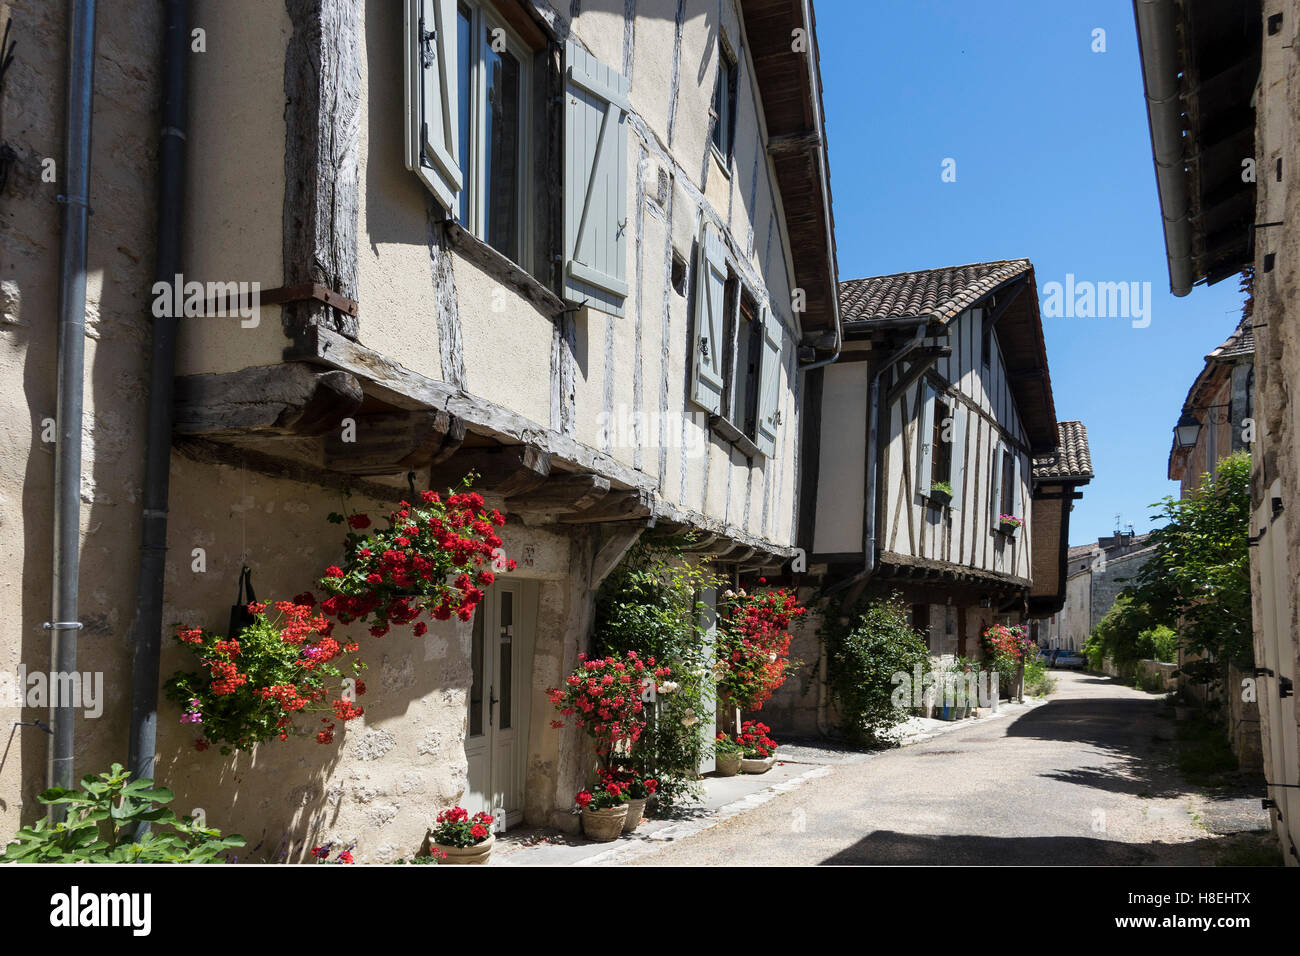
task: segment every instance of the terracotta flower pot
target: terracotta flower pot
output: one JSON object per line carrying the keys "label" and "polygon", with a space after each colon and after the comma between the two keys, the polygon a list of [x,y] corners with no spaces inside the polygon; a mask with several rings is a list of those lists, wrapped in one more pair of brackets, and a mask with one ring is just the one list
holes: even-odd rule
{"label": "terracotta flower pot", "polygon": [[740,753],[718,753],[715,760],[716,766],[716,773],[720,776],[732,776],[738,774],[741,768],[742,758]]}
{"label": "terracotta flower pot", "polygon": [[628,814],[628,805],[624,803],[612,808],[600,809],[584,808],[581,813],[583,831],[588,838],[596,842],[609,842],[618,838],[623,830],[624,823]]}
{"label": "terracotta flower pot", "polygon": [[469,847],[459,847],[446,845],[434,842],[431,847],[446,854],[446,858],[440,862],[444,865],[470,865],[487,864],[494,844],[494,834],[490,834],[485,840]]}
{"label": "terracotta flower pot", "polygon": [[774,765],[776,761],[775,754],[765,758],[742,758],[740,762],[740,772],[747,774],[760,774],[768,772]]}
{"label": "terracotta flower pot", "polygon": [[627,804],[627,815],[622,827],[622,832],[626,833],[634,831],[643,819],[645,806],[647,802],[648,798],[631,798]]}

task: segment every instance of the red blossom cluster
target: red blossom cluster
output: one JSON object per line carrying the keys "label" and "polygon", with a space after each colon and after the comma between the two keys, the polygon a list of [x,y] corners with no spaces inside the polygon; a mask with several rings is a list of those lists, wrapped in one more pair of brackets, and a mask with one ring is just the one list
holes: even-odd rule
{"label": "red blossom cluster", "polygon": [[471,816],[465,808],[456,807],[440,812],[436,818],[436,826],[431,833],[432,842],[445,846],[468,847],[482,842],[490,836],[494,818],[483,811]]}
{"label": "red blossom cluster", "polygon": [[994,624],[985,629],[982,636],[983,649],[989,657],[1006,657],[1017,661],[1031,650],[1036,651],[1036,644],[1026,636],[1022,627],[1018,626],[1011,627],[1004,625]]}
{"label": "red blossom cluster", "polygon": [[718,637],[718,658],[722,671],[718,687],[741,709],[758,710],[784,682],[789,668],[789,647],[792,637],[787,629],[792,621],[806,613],[807,608],[801,605],[794,593],[785,589],[773,589],[750,594],[743,590],[725,593]]}
{"label": "red blossom cluster", "polygon": [[763,723],[753,720],[743,721],[741,728],[741,733],[735,739],[744,749],[744,756],[748,758],[766,758],[772,755],[778,747],[776,741],[769,736],[771,728]]}
{"label": "red blossom cluster", "polygon": [[[515,570],[516,563],[501,556],[502,540],[495,530],[506,522],[499,510],[487,510],[482,495],[469,491],[444,497],[432,491],[424,491],[417,505],[404,501],[389,517],[389,529],[365,534],[356,533],[371,528],[370,517],[357,513],[345,519],[349,527],[344,564],[328,566],[319,584],[329,595],[321,604],[323,612],[345,624],[357,621],[371,623],[370,634],[379,638],[393,626],[412,624],[417,637],[427,631],[427,623],[416,620],[424,613],[437,620],[470,620],[486,589],[495,579],[493,568]],[[331,515],[331,520],[343,522],[342,515]]]}
{"label": "red blossom cluster", "polygon": [[[203,671],[177,674],[166,684],[168,696],[185,706],[184,723],[203,723],[204,736],[195,741],[196,750],[206,750],[214,740],[224,743],[222,750],[247,749],[259,741],[274,738],[287,740],[294,727],[294,715],[309,710],[330,711],[336,718],[347,722],[363,715],[363,709],[341,695],[332,679],[342,676],[334,661],[357,649],[354,642],[345,646],[329,635],[335,625],[316,612],[314,598],[305,593],[290,601],[247,605],[254,621],[236,638],[208,634],[198,628],[178,628],[177,641],[197,652]],[[315,738],[321,743],[332,741],[333,723]],[[354,672],[365,666],[355,661]]]}
{"label": "red blossom cluster", "polygon": [[[585,654],[579,655],[580,665],[566,678],[564,687],[547,689],[548,698],[564,717],[571,717],[575,726],[581,726],[595,739],[597,753],[602,756],[610,755],[619,743],[628,744],[638,740],[645,728],[644,704],[641,698],[643,681],[667,678],[671,673],[670,667],[657,665],[653,657],[643,659],[630,650],[626,655],[612,654],[604,658],[588,659]],[[552,727],[564,727],[563,721],[552,721]]]}

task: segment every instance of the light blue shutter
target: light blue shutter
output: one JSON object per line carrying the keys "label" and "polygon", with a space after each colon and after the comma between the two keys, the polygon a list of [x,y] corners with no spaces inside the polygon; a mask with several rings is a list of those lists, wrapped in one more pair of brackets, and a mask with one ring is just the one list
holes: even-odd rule
{"label": "light blue shutter", "polygon": [[694,402],[715,415],[721,412],[724,387],[723,358],[726,323],[725,318],[725,294],[727,275],[726,253],[720,237],[706,221],[698,248],[695,293],[695,314],[691,397]]}
{"label": "light blue shutter", "polygon": [[455,215],[462,182],[458,133],[457,0],[407,0],[405,21],[406,115],[407,168],[415,171],[449,215]]}
{"label": "light blue shutter", "polygon": [[589,302],[602,311],[621,316],[628,289],[626,281],[627,185],[627,123],[629,79],[601,63],[570,40],[565,47],[566,74],[564,208],[565,299],[575,303]]}
{"label": "light blue shutter", "polygon": [[1006,453],[1005,446],[1000,443],[996,446],[992,459],[992,480],[990,484],[991,497],[990,502],[990,523],[993,529],[997,529],[999,525],[1000,509],[1002,494],[1003,457]]}
{"label": "light blue shutter", "polygon": [[1021,491],[1022,478],[1021,461],[1021,456],[1018,450],[1014,453],[1014,480],[1012,500],[1013,514],[1024,522],[1025,518],[1024,500]]}
{"label": "light blue shutter", "polygon": [[958,401],[952,402],[951,446],[951,482],[953,491],[950,509],[959,510],[962,506],[962,496],[964,481],[966,429],[966,410]]}
{"label": "light blue shutter", "polygon": [[931,479],[933,460],[933,434],[936,397],[935,391],[929,384],[922,382],[920,385],[922,401],[919,423],[919,438],[917,488],[918,493],[923,496],[928,494],[931,488]]}
{"label": "light blue shutter", "polygon": [[769,458],[774,458],[778,432],[781,421],[781,398],[780,377],[783,346],[782,322],[765,304],[762,309],[762,348],[759,389],[759,403],[756,442],[761,452]]}

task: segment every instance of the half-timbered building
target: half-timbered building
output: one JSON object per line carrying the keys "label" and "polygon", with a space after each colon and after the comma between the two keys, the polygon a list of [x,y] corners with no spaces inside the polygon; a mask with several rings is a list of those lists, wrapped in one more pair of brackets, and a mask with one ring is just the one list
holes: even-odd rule
{"label": "half-timbered building", "polygon": [[[211,5],[143,4],[104,20],[94,41],[96,140],[83,168],[93,206],[84,399],[87,436],[80,516],[80,668],[106,674],[102,717],[56,713],[54,738],[26,731],[0,772],[0,842],[36,814],[48,757],[61,782],[105,767],[132,747],[132,769],[163,779],[184,807],[223,805],[222,828],[289,840],[295,855],[314,842],[356,843],[358,859],[383,861],[416,851],[437,810],[455,805],[570,830],[590,744],[576,729],[555,730],[545,689],[560,684],[586,647],[596,587],[641,535],[688,531],[722,569],[775,567],[795,553],[802,364],[826,358],[840,341],[828,166],[814,19],[808,0],[384,0],[246,0]],[[259,598],[294,596],[341,555],[341,532],[326,516],[345,509],[384,515],[412,489],[445,488],[472,470],[489,504],[507,513],[503,552],[518,568],[497,578],[472,623],[432,622],[419,638],[403,627],[369,646],[366,709],[326,754],[314,741],[293,739],[230,758],[195,751],[195,733],[158,694],[158,681],[190,662],[168,637],[178,623],[224,629],[242,564],[251,567]],[[65,5],[13,0],[18,56],[6,76],[6,130],[28,129],[12,207],[31,227],[4,233],[6,314],[52,312],[60,236],[53,195],[29,170],[61,151],[62,102],[52,81],[65,61]],[[0,500],[25,501],[50,476],[50,455],[31,425],[54,413],[55,322],[42,320],[18,336],[0,364],[8,405]],[[0,629],[2,665],[49,669],[50,515],[41,503],[5,521],[18,545],[0,561],[0,580],[21,606]],[[194,312],[150,314],[155,248],[167,281],[250,284],[245,316],[226,312],[227,294],[196,296]]]}
{"label": "half-timbered building", "polygon": [[[806,508],[801,513],[800,540],[808,551],[809,577],[802,583],[817,585],[841,605],[896,593],[912,606],[913,625],[927,634],[932,656],[978,657],[982,630],[993,622],[1020,623],[1065,597],[1054,574],[1041,595],[1035,588],[1035,573],[1047,559],[1059,569],[1068,543],[1068,507],[1077,486],[1089,480],[1076,463],[1086,459],[1086,436],[1078,422],[1057,425],[1032,264],[1022,259],[849,280],[838,287],[846,337],[838,361],[808,374],[804,427]],[[781,723],[804,731],[826,723],[825,676],[809,670],[771,706]],[[1061,459],[1062,436],[1074,445],[1061,474],[1041,487],[1036,462]],[[805,661],[820,662],[825,657],[811,636],[795,650]],[[1041,494],[1056,495],[1047,509],[1052,517],[1040,540]]]}

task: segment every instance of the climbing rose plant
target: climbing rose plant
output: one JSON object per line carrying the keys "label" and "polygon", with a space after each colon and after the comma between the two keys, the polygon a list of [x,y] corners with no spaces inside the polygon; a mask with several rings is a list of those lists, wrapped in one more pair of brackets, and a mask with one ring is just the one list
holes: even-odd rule
{"label": "climbing rose plant", "polygon": [[757,711],[784,682],[791,667],[788,649],[793,636],[787,631],[792,621],[804,615],[808,609],[799,603],[793,592],[785,589],[771,589],[751,594],[743,590],[724,592],[717,635],[718,685],[720,692],[738,708]]}
{"label": "climbing rose plant", "polygon": [[320,604],[325,614],[345,624],[357,621],[370,624],[370,634],[380,638],[395,625],[412,624],[415,635],[425,634],[428,624],[417,619],[424,613],[437,620],[470,620],[486,589],[495,579],[494,571],[514,570],[517,562],[505,559],[500,550],[503,541],[494,530],[506,522],[499,510],[485,510],[483,497],[476,492],[451,493],[445,498],[434,491],[423,491],[416,505],[403,500],[389,517],[387,530],[371,530],[372,521],[367,514],[330,514],[329,521],[349,524],[343,564],[330,566],[318,583],[329,596]]}
{"label": "climbing rose plant", "polygon": [[[168,697],[182,707],[181,721],[202,731],[194,744],[200,752],[216,742],[224,755],[237,750],[248,750],[261,741],[310,733],[296,726],[299,715],[319,711],[324,728],[314,734],[319,743],[331,743],[337,721],[346,722],[362,715],[363,711],[345,692],[344,668],[358,676],[367,665],[351,656],[359,649],[355,643],[341,643],[330,635],[334,625],[316,611],[313,596],[304,593],[291,601],[248,605],[254,621],[233,638],[196,628],[179,627],[174,639],[197,655],[201,670],[176,673],[164,686]],[[356,695],[365,694],[365,683],[354,679],[352,686]]]}
{"label": "climbing rose plant", "polygon": [[[670,677],[671,668],[657,665],[653,657],[641,658],[632,650],[625,654],[614,653],[602,658],[588,659],[584,653],[579,655],[580,664],[574,672],[566,677],[564,687],[547,689],[548,698],[564,717],[572,719],[573,725],[582,727],[595,741],[597,754],[604,760],[621,744],[627,745],[639,739],[646,726],[645,707],[641,697],[643,682]],[[559,729],[565,726],[564,720],[552,720],[552,727]]]}

